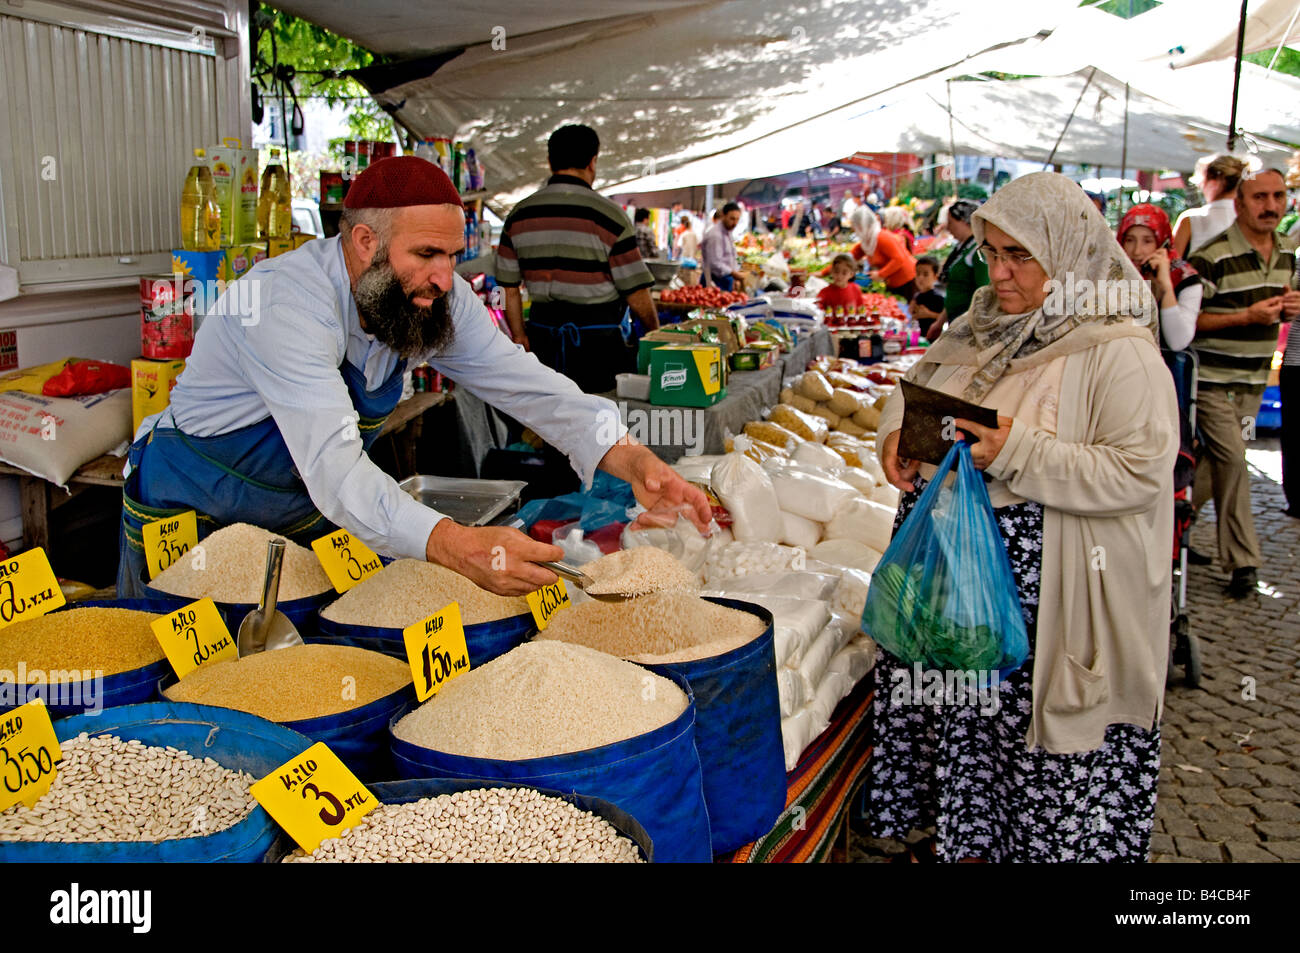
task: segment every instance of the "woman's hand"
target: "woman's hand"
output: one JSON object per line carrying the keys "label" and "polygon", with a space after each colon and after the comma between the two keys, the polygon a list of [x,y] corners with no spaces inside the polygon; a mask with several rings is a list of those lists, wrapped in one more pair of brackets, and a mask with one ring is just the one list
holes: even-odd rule
{"label": "woman's hand", "polygon": [[[650,512],[676,511],[688,517],[702,535],[708,535],[712,512],[707,498],[701,489],[687,481],[646,447],[627,439],[609,448],[598,467],[631,484],[635,498]],[[641,520],[641,527],[648,524]]]}
{"label": "woman's hand", "polygon": [[915,461],[898,457],[897,449],[901,432],[896,430],[887,436],[882,449],[881,458],[882,468],[888,482],[900,490],[910,492],[915,490],[914,481],[919,474],[919,469]]}
{"label": "woman's hand", "polygon": [[977,470],[983,470],[995,460],[1009,437],[1014,419],[1006,416],[998,415],[998,428],[993,429],[962,418],[955,419],[954,423],[960,430],[964,439],[975,438],[977,442],[970,444],[971,459]]}

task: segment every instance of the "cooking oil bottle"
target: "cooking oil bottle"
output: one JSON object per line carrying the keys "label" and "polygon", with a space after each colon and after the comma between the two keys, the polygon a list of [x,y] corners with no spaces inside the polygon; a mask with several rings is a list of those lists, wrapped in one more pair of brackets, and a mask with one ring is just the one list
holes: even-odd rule
{"label": "cooking oil bottle", "polygon": [[220,247],[222,227],[220,208],[216,196],[215,184],[203,149],[197,147],[194,151],[194,163],[187,174],[182,192],[180,214],[183,249],[193,251],[217,251]]}
{"label": "cooking oil bottle", "polygon": [[259,236],[264,239],[288,239],[292,232],[292,208],[289,178],[284,166],[280,164],[280,150],[272,147],[268,163],[262,175],[258,207],[258,218]]}

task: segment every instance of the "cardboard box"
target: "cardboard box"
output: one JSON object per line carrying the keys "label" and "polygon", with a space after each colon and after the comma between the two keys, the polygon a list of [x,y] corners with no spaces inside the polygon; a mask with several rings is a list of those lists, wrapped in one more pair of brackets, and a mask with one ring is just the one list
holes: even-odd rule
{"label": "cardboard box", "polygon": [[216,188],[217,199],[222,215],[222,246],[246,245],[257,240],[257,210],[259,183],[257,149],[244,149],[240,139],[227,137],[220,145],[208,147],[206,151]]}
{"label": "cardboard box", "polygon": [[172,273],[182,275],[182,292],[192,315],[201,318],[215,302],[224,286],[223,274],[225,269],[226,250],[200,252],[180,249],[172,251]]}
{"label": "cardboard box", "polygon": [[650,354],[651,404],[656,405],[708,407],[727,396],[724,384],[725,365],[721,346],[705,344],[669,344],[654,349]]}
{"label": "cardboard box", "polygon": [[295,247],[294,239],[291,237],[286,239],[267,239],[266,244],[269,257],[273,258],[285,253],[292,251]]}
{"label": "cardboard box", "polygon": [[260,242],[238,245],[223,249],[224,255],[221,278],[227,283],[232,282],[243,275],[257,263],[267,257],[267,250]]}
{"label": "cardboard box", "polygon": [[672,326],[645,333],[638,343],[638,350],[637,373],[643,375],[648,373],[650,355],[653,350],[666,344],[695,343],[699,341],[698,333],[691,329],[683,329],[678,326]]}
{"label": "cardboard box", "polygon": [[301,247],[308,242],[318,237],[309,233],[294,232],[292,236],[294,247],[296,249]]}
{"label": "cardboard box", "polygon": [[131,363],[132,387],[132,412],[133,418],[132,435],[138,430],[143,419],[166,408],[170,400],[170,393],[185,365],[185,360],[158,361],[146,359],[134,359]]}
{"label": "cardboard box", "polygon": [[716,333],[718,341],[724,346],[724,356],[728,357],[743,346],[743,338],[732,320],[727,318],[695,318],[685,322],[681,326],[702,329],[710,329]]}
{"label": "cardboard box", "polygon": [[739,350],[732,354],[729,359],[731,371],[749,371],[760,370],[774,365],[776,357],[776,347],[766,347],[750,346]]}

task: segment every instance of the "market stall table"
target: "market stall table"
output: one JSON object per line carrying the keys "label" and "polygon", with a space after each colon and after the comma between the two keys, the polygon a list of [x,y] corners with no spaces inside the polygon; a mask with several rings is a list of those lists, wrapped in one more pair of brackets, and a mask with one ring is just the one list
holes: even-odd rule
{"label": "market stall table", "polygon": [[804,752],[794,770],[787,774],[788,788],[786,810],[772,831],[759,840],[729,854],[716,856],[715,862],[740,863],[799,863],[820,862],[827,859],[841,829],[847,830],[848,815],[854,796],[864,781],[872,751],[871,712],[873,678],[868,674],[836,708],[829,726]]}
{"label": "market stall table", "polygon": [[[790,353],[783,355],[774,366],[757,371],[730,372],[727,382],[727,397],[708,408],[675,407],[619,397],[613,390],[602,395],[619,404],[625,422],[635,437],[645,443],[663,460],[671,464],[687,454],[724,454],[726,435],[740,433],[745,423],[762,418],[764,410],[778,403],[783,379],[803,373],[809,360],[817,356],[831,353],[831,334],[824,329],[818,329],[801,340]],[[700,416],[686,416],[697,410]]]}
{"label": "market stall table", "polygon": [[[0,475],[18,476],[23,525],[23,549],[42,547],[53,560],[50,516],[53,511],[90,486],[122,487],[124,483],[122,472],[125,458],[106,454],[87,462],[68,479],[68,491],[62,494],[52,492],[60,488],[44,479],[7,463],[0,463]],[[416,473],[415,457],[422,427],[421,418],[426,411],[451,399],[447,392],[421,392],[400,402],[384,423],[379,435],[401,432],[402,440],[397,452],[398,461],[411,473]]]}

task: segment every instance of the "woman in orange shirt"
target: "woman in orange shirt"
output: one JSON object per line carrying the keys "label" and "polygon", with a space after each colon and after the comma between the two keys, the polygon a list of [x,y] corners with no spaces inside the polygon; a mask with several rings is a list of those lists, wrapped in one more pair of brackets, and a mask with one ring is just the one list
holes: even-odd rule
{"label": "woman in orange shirt", "polygon": [[[865,206],[860,206],[850,215],[850,223],[859,240],[850,252],[856,260],[867,260],[871,266],[870,274],[873,279],[883,281],[890,293],[902,296],[909,302],[915,291],[915,259],[907,250],[903,240],[893,233],[882,229],[877,215]],[[823,273],[831,271],[829,265]]]}

